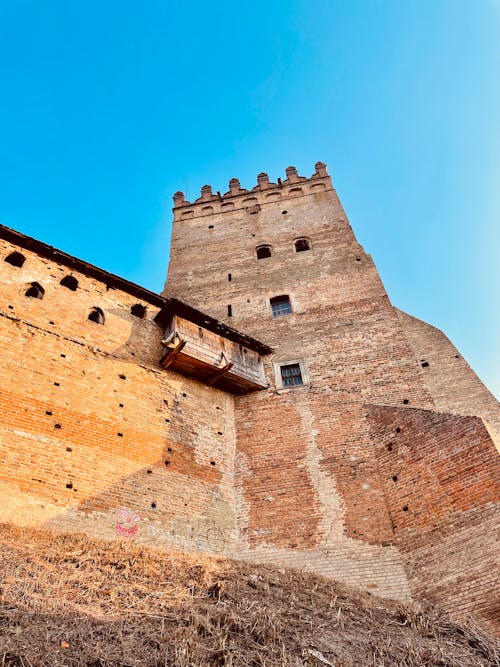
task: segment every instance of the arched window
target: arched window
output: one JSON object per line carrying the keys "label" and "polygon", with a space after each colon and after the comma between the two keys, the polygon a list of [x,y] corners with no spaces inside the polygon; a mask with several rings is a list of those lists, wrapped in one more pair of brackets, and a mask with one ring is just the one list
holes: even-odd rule
{"label": "arched window", "polygon": [[88,319],[93,322],[100,324],[104,324],[104,315],[103,311],[99,308],[94,306],[88,316]]}
{"label": "arched window", "polygon": [[300,238],[295,240],[295,251],[297,252],[301,252],[310,250],[310,243],[308,239],[306,238]]}
{"label": "arched window", "polygon": [[44,295],[44,290],[42,286],[38,283],[36,282],[32,282],[30,286],[26,292],[25,291],[25,296],[38,299],[42,299]]}
{"label": "arched window", "polygon": [[139,303],[132,305],[131,310],[131,314],[138,318],[142,319],[145,317],[146,311],[146,306],[143,305]]}
{"label": "arched window", "polygon": [[271,257],[272,251],[272,249],[270,245],[261,245],[256,248],[256,253],[257,259],[261,259]]}
{"label": "arched window", "polygon": [[282,295],[275,297],[271,298],[270,301],[273,316],[279,316],[292,313],[291,303],[288,295]]}
{"label": "arched window", "polygon": [[22,267],[25,261],[25,257],[20,253],[16,251],[10,254],[6,257],[4,261],[16,267]]}
{"label": "arched window", "polygon": [[78,287],[78,281],[74,276],[68,275],[64,277],[63,277],[61,281],[60,282],[61,285],[72,291],[76,291]]}

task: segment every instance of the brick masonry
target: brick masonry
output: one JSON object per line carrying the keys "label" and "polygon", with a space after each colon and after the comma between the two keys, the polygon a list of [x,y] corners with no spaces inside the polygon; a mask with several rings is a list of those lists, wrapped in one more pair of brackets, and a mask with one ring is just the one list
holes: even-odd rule
{"label": "brick masonry", "polygon": [[[20,269],[2,261],[2,298],[0,317],[2,428],[0,434],[0,520],[30,525],[86,531],[96,536],[120,537],[120,530],[137,529],[136,540],[158,544],[169,544],[217,551],[230,550],[235,538],[233,475],[235,439],[232,396],[171,372],[162,372],[159,367],[162,332],[152,319],[159,308],[146,302],[146,317],[141,320],[129,313],[137,298],[47,260],[23,249],[26,261]],[[32,281],[38,282],[46,290],[42,300],[24,296]],[[97,305],[105,314],[104,326],[88,320],[88,312]],[[61,278],[70,273],[78,279],[79,287],[74,292],[60,285]],[[3,241],[0,251],[1,261],[15,248]]]}
{"label": "brick masonry", "polygon": [[[454,418],[440,412],[483,416],[492,425],[499,416],[498,404],[440,331],[421,323],[422,330],[410,325],[416,320],[393,308],[370,256],[359,246],[324,166],[320,163],[311,179],[304,179],[289,167],[286,180],[272,185],[265,174],[259,175],[257,186],[248,192],[233,178],[228,192],[219,198],[206,186],[197,202],[189,203],[177,194],[172,241],[172,250],[166,291],[205,309],[235,327],[257,337],[276,350],[266,361],[269,390],[235,399],[237,440],[236,483],[240,554],[246,558],[293,563],[391,597],[432,599],[463,613],[475,610],[485,624],[491,621],[493,533],[481,534],[481,516],[489,526],[492,520],[492,493],[498,497],[498,485],[484,482],[484,474],[499,470],[492,443],[480,419]],[[403,513],[404,499],[393,500],[393,472],[382,468],[378,430],[374,427],[374,412],[386,406],[405,419],[419,411],[412,428],[424,464],[416,452],[397,487],[412,497],[412,508]],[[434,513],[445,498],[446,510],[433,530],[433,546],[423,525],[414,528],[413,539],[402,539],[393,517],[415,517],[415,506],[425,501],[421,514]],[[300,361],[309,381],[305,386],[283,391],[276,381],[276,364]],[[463,492],[451,496],[451,482],[429,478],[441,446],[452,477]],[[270,299],[288,294],[293,313],[273,318]],[[461,576],[477,583],[475,594],[453,590]],[[464,549],[477,563],[466,572],[456,572]],[[466,532],[446,533],[446,527],[462,520]],[[309,251],[296,252],[295,240],[308,239]],[[266,244],[271,256],[259,259],[256,249]],[[449,566],[450,586],[443,585],[443,573]],[[457,432],[461,436],[459,456],[455,456]],[[418,567],[425,551],[426,567]],[[462,461],[468,462],[454,478]]]}
{"label": "brick masonry", "polygon": [[[255,188],[245,191],[234,178],[226,195],[218,196],[207,185],[193,204],[176,192],[171,258],[165,296],[178,298],[273,348],[275,353],[263,358],[268,388],[237,397],[159,366],[163,332],[153,319],[162,305],[161,297],[61,254],[41,251],[34,242],[19,241],[26,262],[20,268],[3,261],[19,245],[11,234],[1,233],[0,374],[0,520],[61,530],[81,530],[111,539],[134,539],[160,548],[170,545],[221,552],[247,559],[303,567],[387,597],[436,601],[458,615],[472,614],[489,629],[495,629],[495,502],[498,498],[498,461],[492,439],[499,423],[499,405],[440,331],[393,308],[372,260],[358,244],[323,163],[308,180],[289,167],[285,181],[274,184],[262,173]],[[279,365],[298,362],[305,384],[283,389]],[[289,296],[292,313],[273,318],[270,298]],[[41,300],[24,295],[35,280],[46,290]],[[73,292],[59,283],[69,273],[78,279],[78,289]],[[86,319],[95,306],[103,311],[104,325]],[[146,307],[145,318],[134,317],[130,308],[138,303]],[[255,249],[266,244],[271,256],[259,260]],[[306,240],[310,250],[296,252],[295,241]]]}

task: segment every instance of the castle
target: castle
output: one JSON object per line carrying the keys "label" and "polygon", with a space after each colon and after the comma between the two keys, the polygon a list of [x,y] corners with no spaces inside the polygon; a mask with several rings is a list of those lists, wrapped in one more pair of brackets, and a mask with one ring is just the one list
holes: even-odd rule
{"label": "castle", "polygon": [[239,558],[302,567],[389,598],[435,602],[462,617],[472,613],[484,627],[495,630],[499,605],[494,600],[498,485],[499,405],[441,331],[393,307],[372,261],[355,238],[323,162],[308,179],[289,166],[285,180],[272,183],[264,172],[250,191],[233,178],[223,196],[205,185],[194,203],[175,193],[171,257],[164,294],[158,295],[6,227],[0,227],[1,317],[0,521],[88,534],[109,539],[131,539],[160,549],[171,546],[215,552]]}

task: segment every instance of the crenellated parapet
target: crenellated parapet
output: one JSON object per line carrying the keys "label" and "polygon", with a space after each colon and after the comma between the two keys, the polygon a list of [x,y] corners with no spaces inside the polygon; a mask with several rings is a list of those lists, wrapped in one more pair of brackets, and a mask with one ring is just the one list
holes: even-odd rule
{"label": "crenellated parapet", "polygon": [[200,197],[191,202],[186,199],[184,193],[178,191],[173,195],[174,205],[174,220],[178,220],[217,213],[222,213],[236,209],[247,209],[249,213],[258,213],[263,205],[283,199],[317,193],[332,189],[331,179],[327,171],[327,165],[323,162],[316,162],[314,174],[309,178],[299,175],[296,167],[290,166],[286,168],[286,179],[277,178],[277,182],[271,182],[267,173],[262,172],[257,175],[257,185],[250,189],[242,188],[240,182],[237,178],[232,178],[229,182],[229,190],[223,194],[219,192],[213,193],[211,185],[204,185],[201,189]]}

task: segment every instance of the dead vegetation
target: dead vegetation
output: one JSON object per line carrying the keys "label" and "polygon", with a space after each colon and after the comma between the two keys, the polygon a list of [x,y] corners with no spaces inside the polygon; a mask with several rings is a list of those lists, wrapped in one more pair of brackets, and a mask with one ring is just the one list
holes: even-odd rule
{"label": "dead vegetation", "polygon": [[468,667],[498,665],[498,647],[473,625],[459,625],[435,611],[423,611],[354,591],[335,582],[298,571],[259,566],[203,555],[174,552],[159,553],[123,542],[97,542],[81,536],[54,534],[2,525],[0,529],[0,666],[135,667],[264,666],[407,667],[413,666]]}

